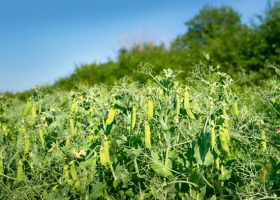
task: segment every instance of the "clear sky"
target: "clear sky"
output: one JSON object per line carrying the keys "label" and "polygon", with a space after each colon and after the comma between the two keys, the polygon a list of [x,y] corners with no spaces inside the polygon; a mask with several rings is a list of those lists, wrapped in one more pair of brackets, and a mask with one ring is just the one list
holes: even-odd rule
{"label": "clear sky", "polygon": [[167,43],[173,40],[177,36],[186,32],[185,22],[194,17],[204,5],[208,4],[214,6],[228,5],[240,14],[242,21],[246,23],[257,14],[263,14],[266,4],[266,0],[0,0],[0,92],[7,91],[17,92],[26,90],[36,85],[51,84],[56,80],[71,74],[78,65],[95,62],[100,63],[105,62],[109,59],[115,59],[119,48],[129,45],[134,42],[149,41],[151,40],[156,43]]}

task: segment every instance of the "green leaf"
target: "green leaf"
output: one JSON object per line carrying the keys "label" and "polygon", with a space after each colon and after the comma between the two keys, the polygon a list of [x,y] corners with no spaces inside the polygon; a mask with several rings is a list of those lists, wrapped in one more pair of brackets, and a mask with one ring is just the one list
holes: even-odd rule
{"label": "green leaf", "polygon": [[175,186],[175,184],[168,184],[165,188],[164,186],[164,191],[167,195],[167,199],[175,199],[176,195],[178,192]]}
{"label": "green leaf", "polygon": [[214,157],[211,152],[210,149],[209,149],[207,153],[204,161],[204,165],[207,166],[208,166],[214,163]]}
{"label": "green leaf", "polygon": [[204,175],[204,171],[200,169],[200,170],[198,169],[194,171],[190,171],[191,175],[189,178],[189,181],[196,184],[200,187],[206,186],[205,185],[205,183],[203,179]]}
{"label": "green leaf", "polygon": [[89,197],[89,199],[93,199],[93,200],[97,199],[103,195],[103,191],[104,187],[103,183],[99,182],[97,183],[92,186],[92,191]]}
{"label": "green leaf", "polygon": [[92,157],[91,157],[91,158],[85,161],[79,163],[80,166],[86,168],[87,168],[91,167],[95,159],[96,161],[96,158]]}
{"label": "green leaf", "polygon": [[123,169],[120,174],[121,178],[122,181],[124,185],[130,184],[129,183],[131,180],[131,175],[127,169],[123,168]]}
{"label": "green leaf", "polygon": [[[199,165],[203,165],[208,166],[214,163],[214,157],[210,150],[210,148],[207,152],[203,150],[204,148],[199,147],[201,146],[196,146],[194,150],[194,156],[196,160]],[[205,154],[206,152],[206,156]]]}
{"label": "green leaf", "polygon": [[165,166],[163,162],[159,160],[159,157],[157,153],[153,152],[152,153],[152,159],[153,159],[151,164],[151,168],[158,174],[162,176],[167,178],[168,177],[173,177],[173,175],[170,170],[166,167]]}
{"label": "green leaf", "polygon": [[178,158],[178,156],[176,150],[174,149],[175,150],[170,150],[168,156],[169,158],[173,158],[174,159]]}
{"label": "green leaf", "polygon": [[154,162],[156,163],[151,164],[151,168],[157,173],[162,176],[167,178],[168,176],[169,178],[173,176],[170,170],[169,170],[165,167],[163,163],[159,162]]}
{"label": "green leaf", "polygon": [[223,181],[228,180],[231,178],[231,170],[227,170],[222,164],[221,169],[221,173],[219,179]]}
{"label": "green leaf", "polygon": [[127,148],[123,150],[127,155],[129,155],[136,156],[136,157],[141,154],[142,150],[139,146],[139,149],[137,146],[137,149],[133,147],[134,148],[129,149],[131,148]]}
{"label": "green leaf", "polygon": [[188,200],[196,200],[197,194],[197,192],[191,188],[189,190],[189,194],[186,194]]}
{"label": "green leaf", "polygon": [[213,195],[209,200],[216,200],[217,199],[216,196],[217,195]]}
{"label": "green leaf", "polygon": [[132,188],[128,189],[125,193],[126,195],[130,197],[134,197],[134,194]]}
{"label": "green leaf", "polygon": [[126,199],[125,196],[125,194],[123,190],[119,190],[117,193],[117,199]]}
{"label": "green leaf", "polygon": [[195,190],[195,189],[190,188],[189,190],[189,194],[186,195],[187,199],[192,200],[204,200],[204,199],[206,192],[206,186],[204,186],[200,188],[200,192]]}
{"label": "green leaf", "polygon": [[59,194],[56,198],[55,195],[56,194],[50,193],[49,193],[46,199],[49,200],[69,200],[69,198],[68,197],[64,197],[60,195]]}
{"label": "green leaf", "polygon": [[119,146],[120,146],[125,143],[127,142],[127,137],[123,135],[120,135],[116,137],[116,141],[118,145]]}
{"label": "green leaf", "polygon": [[164,132],[163,134],[166,144],[167,148],[171,143],[172,139],[171,134],[171,132]]}
{"label": "green leaf", "polygon": [[117,188],[120,183],[121,183],[121,179],[117,178],[119,179],[114,180],[113,183],[113,187],[116,188]]}
{"label": "green leaf", "polygon": [[203,200],[205,196],[206,192],[206,186],[205,186],[201,188],[200,189],[201,192],[198,194],[198,199],[201,200]]}
{"label": "green leaf", "polygon": [[55,200],[56,198],[55,199],[55,194],[51,193],[50,192],[47,196],[46,200]]}
{"label": "green leaf", "polygon": [[203,164],[200,153],[200,147],[198,146],[196,146],[194,150],[194,156],[198,164],[201,165]]}
{"label": "green leaf", "polygon": [[169,168],[172,169],[172,160],[168,158],[167,157],[166,166],[167,167]]}
{"label": "green leaf", "polygon": [[78,110],[79,113],[87,116],[88,114],[89,116],[90,112],[85,110],[85,108],[83,107],[79,107]]}

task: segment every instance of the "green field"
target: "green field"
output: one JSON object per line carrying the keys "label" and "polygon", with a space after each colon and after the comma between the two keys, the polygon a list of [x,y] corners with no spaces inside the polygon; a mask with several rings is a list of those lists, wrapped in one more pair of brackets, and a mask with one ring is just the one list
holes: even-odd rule
{"label": "green field", "polygon": [[0,199],[161,199],[185,199],[189,200],[216,199],[280,199],[280,74],[275,73],[274,78],[264,83],[264,90],[260,87],[243,88],[235,87],[235,82],[229,75],[222,73],[214,66],[202,65],[194,69],[193,76],[185,77],[184,81],[177,82],[178,73],[169,69],[164,71],[162,76],[155,76],[151,71],[149,65],[145,64],[140,71],[149,77],[149,83],[143,85],[125,78],[112,86],[97,85],[89,88],[80,86],[79,91],[45,93],[43,89],[33,88],[31,97],[24,103],[16,99],[10,99],[2,95],[0,99]]}
{"label": "green field", "polygon": [[[268,0],[266,11],[252,18],[252,23],[243,23],[240,14],[226,6],[217,7],[205,6],[192,18],[185,22],[185,32],[170,42],[169,47],[151,42],[133,43],[130,47],[118,49],[117,59],[101,63],[92,63],[79,65],[69,76],[57,78],[52,85],[36,87],[27,91],[16,93],[10,91],[0,92],[0,199],[45,199],[49,200],[84,199],[144,199],[225,200],[253,200],[280,199],[280,14],[280,0],[275,0],[273,4]],[[16,71],[12,80],[17,81]],[[21,59],[29,59],[22,55]]]}

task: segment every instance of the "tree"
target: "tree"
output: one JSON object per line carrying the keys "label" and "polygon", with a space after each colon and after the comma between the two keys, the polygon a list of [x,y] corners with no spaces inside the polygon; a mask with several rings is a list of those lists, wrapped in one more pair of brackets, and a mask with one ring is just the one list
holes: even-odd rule
{"label": "tree", "polygon": [[266,12],[265,17],[262,18],[260,28],[260,33],[264,40],[266,44],[266,48],[263,49],[263,53],[267,59],[271,60],[273,62],[280,64],[280,1],[275,1],[272,7],[271,5],[270,5]]}
{"label": "tree", "polygon": [[220,8],[213,8],[209,6],[206,6],[200,10],[199,14],[184,24],[187,26],[187,32],[183,36],[179,36],[172,44],[172,48],[186,49],[190,49],[194,42],[200,46],[207,44],[207,40],[211,39],[215,39],[225,33],[232,33],[232,31],[236,32],[236,30],[240,29],[241,25],[240,18],[239,14],[235,12],[232,8],[224,6]]}
{"label": "tree", "polygon": [[185,50],[189,51],[200,59],[202,55],[202,51],[210,52],[211,57],[218,63],[222,66],[224,70],[228,72],[229,69],[235,71],[236,67],[240,67],[242,64],[239,57],[243,42],[242,38],[246,30],[246,26],[242,24],[240,19],[240,15],[231,8],[224,6],[219,8],[206,6],[200,10],[199,14],[184,24],[187,26],[187,32],[183,35],[178,37],[172,44],[172,49],[178,49]]}

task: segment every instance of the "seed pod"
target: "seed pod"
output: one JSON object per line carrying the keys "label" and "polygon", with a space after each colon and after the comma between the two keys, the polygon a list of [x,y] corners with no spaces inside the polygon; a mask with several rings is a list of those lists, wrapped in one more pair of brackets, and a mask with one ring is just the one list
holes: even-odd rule
{"label": "seed pod", "polygon": [[225,174],[224,165],[222,165],[221,168],[221,176],[223,177]]}
{"label": "seed pod", "polygon": [[106,135],[104,138],[103,146],[101,146],[100,151],[100,161],[102,165],[106,167],[108,163],[109,165],[110,163],[109,148],[109,140],[108,142]]}
{"label": "seed pod", "polygon": [[218,171],[220,168],[220,159],[218,158],[216,158],[214,162],[215,166],[215,167]]}
{"label": "seed pod", "polygon": [[229,147],[227,141],[224,130],[222,129],[224,128],[220,128],[219,133],[219,137],[221,146],[223,151],[228,155],[230,155]]}
{"label": "seed pod", "polygon": [[239,113],[238,111],[237,100],[235,100],[232,106],[232,109],[233,115],[237,117]]}
{"label": "seed pod", "polygon": [[76,103],[77,102],[73,102],[71,105],[71,111],[74,115],[75,114],[78,112],[78,107]]}
{"label": "seed pod", "polygon": [[223,130],[225,137],[225,138],[227,142],[227,144],[230,144],[230,137],[228,129],[225,127],[224,126]]}
{"label": "seed pod", "polygon": [[175,111],[176,113],[174,119],[176,121],[178,121],[180,112],[180,99],[179,94],[176,94],[176,104]]}
{"label": "seed pod", "polygon": [[106,159],[107,163],[110,163],[109,148],[109,141],[108,141],[106,136],[105,135],[105,140],[103,146],[104,144],[104,152]]}
{"label": "seed pod", "polygon": [[78,190],[79,189],[80,183],[78,179],[77,172],[74,164],[72,165],[71,165],[70,169],[70,173],[72,178],[75,182],[75,186]]}
{"label": "seed pod", "polygon": [[23,180],[23,174],[24,176],[23,171],[23,164],[21,160],[20,160],[17,165],[18,165],[17,168],[17,179],[19,180]]}
{"label": "seed pod", "polygon": [[187,114],[190,119],[192,120],[196,120],[196,117],[195,117],[190,109],[186,109]]}
{"label": "seed pod", "polygon": [[145,144],[146,148],[151,149],[151,138],[150,127],[148,121],[145,121],[144,127],[145,135]]}
{"label": "seed pod", "polygon": [[70,178],[69,173],[69,167],[66,163],[63,167],[63,172],[66,179],[66,180]]}
{"label": "seed pod", "polygon": [[26,136],[25,139],[25,145],[24,150],[24,154],[28,153],[30,148],[30,140],[28,136]]}
{"label": "seed pod", "polygon": [[106,122],[106,125],[110,125],[114,120],[115,113],[115,109],[112,107],[111,107],[108,114]]}
{"label": "seed pod", "polygon": [[67,184],[71,184],[71,182],[69,172],[69,167],[66,163],[63,167],[63,172],[65,179],[65,180]]}
{"label": "seed pod", "polygon": [[75,111],[76,103],[74,101],[71,105],[71,108],[70,109],[73,114]]}
{"label": "seed pod", "polygon": [[[2,153],[0,153],[0,174],[3,174],[4,172],[4,161]],[[1,179],[0,178],[0,180],[1,180]]]}
{"label": "seed pod", "polygon": [[267,147],[266,138],[265,132],[263,130],[262,132],[262,142],[261,140],[262,147],[262,151],[266,151]]}
{"label": "seed pod", "polygon": [[148,121],[152,119],[153,117],[153,101],[152,100],[148,100],[147,106],[148,116]]}
{"label": "seed pod", "polygon": [[225,103],[223,103],[223,106],[222,113],[224,117],[224,123],[222,124],[226,127],[229,127],[229,123],[228,116],[226,110]]}
{"label": "seed pod", "polygon": [[215,146],[216,142],[215,139],[216,137],[214,127],[212,127],[211,130],[211,149],[213,150]]}
{"label": "seed pod", "polygon": [[102,165],[106,167],[108,162],[107,162],[105,153],[103,147],[101,147],[100,150],[100,161]]}
{"label": "seed pod", "polygon": [[226,102],[229,103],[229,98],[228,93],[225,87],[223,91],[223,92]]}
{"label": "seed pod", "polygon": [[7,125],[3,123],[2,125],[2,129],[5,137],[7,137],[8,136]]}
{"label": "seed pod", "polygon": [[133,130],[135,126],[136,122],[136,107],[134,106],[132,107],[131,120],[131,130]]}
{"label": "seed pod", "polygon": [[210,111],[212,112],[214,109],[214,99],[213,98],[209,98],[210,104]]}
{"label": "seed pod", "polygon": [[34,105],[32,105],[31,112],[30,116],[28,120],[28,124],[29,126],[33,126],[35,124],[36,120],[36,106]]}
{"label": "seed pod", "polygon": [[25,110],[23,115],[26,116],[30,114],[32,108],[32,104],[30,100],[28,100],[26,105]]}
{"label": "seed pod", "polygon": [[187,89],[184,94],[184,109],[186,109],[186,110],[190,109],[189,104],[189,93]]}
{"label": "seed pod", "polygon": [[31,109],[31,118],[34,119],[36,118],[36,107],[34,104]]}
{"label": "seed pod", "polygon": [[66,148],[70,148],[71,144],[71,142],[69,137],[68,135],[66,141],[65,146]]}
{"label": "seed pod", "polygon": [[20,128],[19,133],[21,136],[26,136],[27,134],[26,128],[22,125]]}
{"label": "seed pod", "polygon": [[71,132],[74,136],[76,133],[75,122],[73,118],[70,118],[70,126]]}
{"label": "seed pod", "polygon": [[45,150],[45,146],[44,133],[42,128],[40,126],[39,128],[39,137],[43,150]]}

